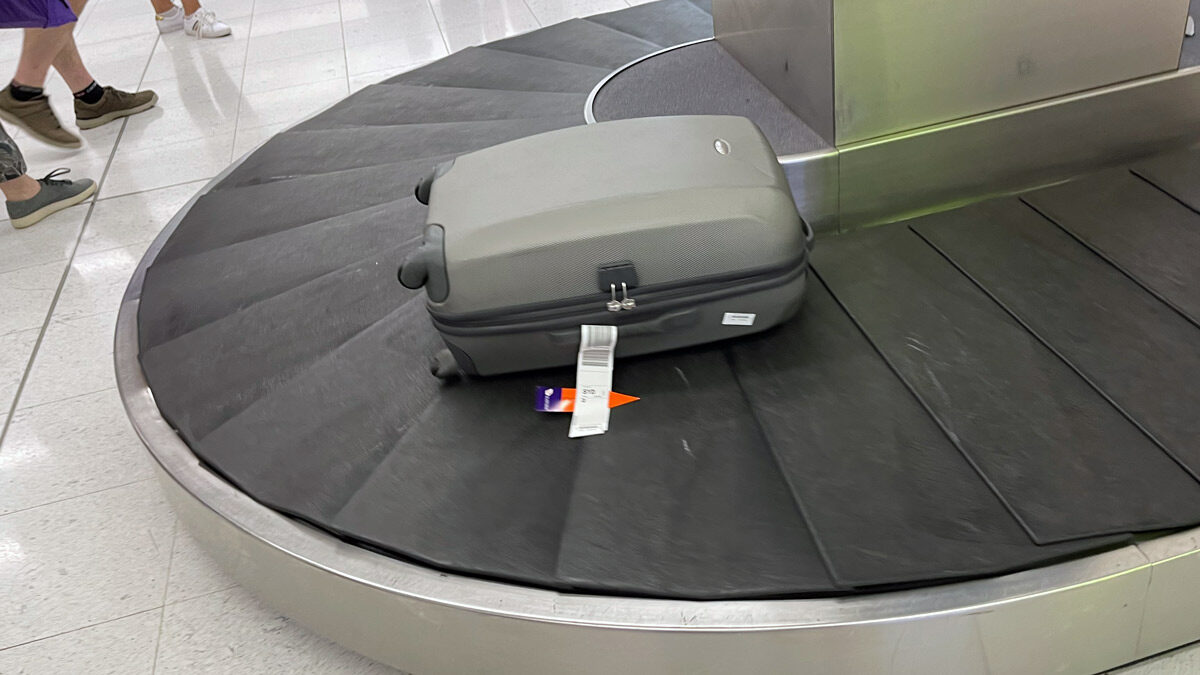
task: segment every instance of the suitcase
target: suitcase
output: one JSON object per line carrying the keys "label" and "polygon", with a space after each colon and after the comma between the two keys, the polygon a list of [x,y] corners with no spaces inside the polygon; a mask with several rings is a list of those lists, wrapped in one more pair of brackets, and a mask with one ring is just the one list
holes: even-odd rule
{"label": "suitcase", "polygon": [[617,357],[640,355],[744,336],[778,325],[798,312],[804,294],[813,232],[798,213],[782,169],[763,134],[748,119],[726,116],[682,116],[621,120],[565,129],[516,140],[461,156],[436,168],[416,189],[417,198],[429,205],[423,243],[403,264],[398,275],[405,288],[426,290],[429,314],[449,350],[434,361],[434,374],[490,375],[574,364],[579,349],[581,324],[618,325]]}

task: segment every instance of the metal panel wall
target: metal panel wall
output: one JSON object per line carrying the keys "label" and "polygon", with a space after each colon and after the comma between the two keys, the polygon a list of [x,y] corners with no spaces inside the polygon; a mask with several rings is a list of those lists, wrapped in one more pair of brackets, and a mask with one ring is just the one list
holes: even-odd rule
{"label": "metal panel wall", "polygon": [[839,148],[840,226],[842,230],[900,220],[990,197],[1050,184],[1116,164],[1200,142],[1200,67],[1072,96]]}
{"label": "metal panel wall", "polygon": [[853,142],[1177,69],[1189,0],[1089,0],[1085,4],[1075,0],[834,0],[834,49],[837,144]]}
{"label": "metal panel wall", "polygon": [[721,45],[827,141],[833,143],[835,135],[833,112],[833,21],[831,0],[713,0],[715,34]]}
{"label": "metal panel wall", "polygon": [[714,27],[720,43],[824,138],[839,146],[1175,70],[1179,64],[1188,0],[1090,0],[1084,4],[1075,0],[714,0]]}

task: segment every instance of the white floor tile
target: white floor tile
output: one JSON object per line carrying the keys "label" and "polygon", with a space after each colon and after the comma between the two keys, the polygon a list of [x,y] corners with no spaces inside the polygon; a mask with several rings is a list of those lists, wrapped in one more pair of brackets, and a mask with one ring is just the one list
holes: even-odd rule
{"label": "white floor tile", "polygon": [[[220,19],[230,23],[232,19],[249,16],[258,5],[262,4],[261,0],[204,0],[203,7],[215,11]],[[305,4],[305,0],[295,0],[295,6]],[[322,3],[327,0],[317,0]]]}
{"label": "white floor tile", "polygon": [[292,122],[287,122],[254,127],[238,127],[234,145],[231,155],[231,161],[235,161],[264,143],[276,134],[291,126]]}
{"label": "white floor tile", "polygon": [[58,301],[54,309],[54,319],[62,321],[72,320],[102,313],[116,313],[130,279],[147,248],[147,241],[85,255],[76,255],[70,267]]}
{"label": "white floor tile", "polygon": [[346,77],[346,53],[340,46],[336,49],[308,53],[300,56],[266,61],[253,61],[246,64],[242,92],[249,94],[303,85]]}
{"label": "white floor tile", "polygon": [[67,673],[85,673],[89,675],[148,675],[152,674],[162,610],[153,609],[144,612],[0,651],[0,672],[9,675],[61,675]]}
{"label": "white floor tile", "polygon": [[115,311],[67,320],[52,317],[34,361],[17,407],[23,409],[116,387],[112,356],[112,347],[116,315]]}
{"label": "white floor tile", "polygon": [[485,23],[517,26],[530,26],[518,30],[526,30],[537,27],[536,19],[523,0],[431,0],[431,5],[442,27]]}
{"label": "white floor tile", "polygon": [[529,7],[543,26],[554,24],[574,18],[583,17],[626,8],[627,6],[623,0],[526,0]]}
{"label": "white floor tile", "polygon": [[26,330],[0,334],[0,412],[6,415],[12,405],[21,381],[24,376],[37,339],[41,331],[40,327]]}
{"label": "white floor tile", "polygon": [[166,606],[158,655],[157,673],[197,675],[237,673],[304,673],[314,675],[384,675],[398,672],[338,646],[310,632],[265,606],[239,586],[231,589]]}
{"label": "white floor tile", "polygon": [[430,32],[416,34],[403,39],[357,45],[348,45],[345,50],[349,76],[353,77],[360,74],[413,66],[414,64],[423,63],[445,56],[448,52],[441,31],[435,30]]}
{"label": "white floor tile", "polygon": [[[253,9],[254,13],[259,15],[267,13],[304,7],[310,7],[328,3],[329,0],[254,0],[253,5]],[[249,2],[243,3],[248,6]]]}
{"label": "white floor tile", "polygon": [[252,22],[250,35],[251,39],[262,35],[283,33],[321,25],[337,25],[341,20],[340,8],[337,1],[263,12],[255,11]]}
{"label": "white floor tile", "polygon": [[254,35],[250,39],[246,56],[247,62],[273,60],[296,57],[309,53],[341,48],[343,44],[341,26],[336,23],[327,23],[285,32]]}
{"label": "white floor tile", "polygon": [[347,80],[339,79],[245,95],[239,115],[238,127],[254,128],[271,125],[297,122],[338,102],[348,94]]}
{"label": "white floor tile", "polygon": [[346,46],[353,46],[397,40],[407,37],[439,30],[438,23],[429,5],[422,7],[416,6],[410,11],[401,11],[372,15],[365,18],[344,21],[342,26]]}
{"label": "white floor tile", "polygon": [[118,392],[112,389],[20,411],[14,415],[0,450],[0,515],[84,495],[154,477],[150,458],[126,418]]}
{"label": "white floor tile", "polygon": [[214,90],[193,86],[182,91],[176,86],[169,86],[156,90],[160,98],[158,105],[152,109],[128,119],[120,143],[121,153],[145,149],[234,132],[236,122],[238,103],[238,90],[235,83],[223,81],[227,86]]}
{"label": "white floor tile", "polygon": [[52,261],[66,260],[74,249],[83,220],[87,213],[87,205],[83,204],[59,212],[31,227],[19,230],[12,228],[7,219],[0,222],[0,273]]}
{"label": "white floor tile", "polygon": [[519,20],[508,18],[501,20],[490,20],[485,22],[469,24],[456,24],[443,26],[443,32],[450,51],[455,52],[465,48],[482,44],[536,29],[540,26],[531,14],[527,20]]}
{"label": "white floor tile", "polygon": [[217,563],[200,547],[180,522],[177,526],[166,598],[168,604],[190,599],[231,588],[237,585],[235,581],[219,567]]}
{"label": "white floor tile", "polygon": [[140,148],[124,152],[118,151],[111,164],[100,193],[100,197],[110,197],[153,189],[213,177],[227,166],[233,141],[233,132],[200,138]]}
{"label": "white floor tile", "polygon": [[352,75],[349,80],[351,93],[356,92],[367,86],[376,84],[393,76],[421,66],[428,62],[423,62],[407,66],[370,72],[359,75]]}
{"label": "white floor tile", "polygon": [[44,323],[49,309],[62,278],[64,267],[62,260],[0,274],[0,306],[3,310],[0,314],[0,334],[41,327]]}
{"label": "white floor tile", "polygon": [[204,186],[205,181],[201,180],[177,186],[158,189],[97,201],[82,237],[76,255],[81,256],[135,244],[148,244],[195,193]]}
{"label": "white floor tile", "polygon": [[143,39],[147,36],[154,36],[158,35],[154,12],[147,1],[146,6],[140,13],[132,14],[103,16],[96,20],[89,20],[86,25],[75,30],[75,40],[86,60],[89,46],[94,43],[117,39]]}
{"label": "white floor tile", "polygon": [[217,82],[226,81],[231,82],[235,94],[240,83],[242,70],[247,57],[248,39],[242,38],[200,41],[193,38],[178,40],[162,40],[156,48],[149,61],[143,82],[145,87],[157,90],[172,83],[182,89],[195,82],[208,83],[215,89],[224,88]]}
{"label": "white floor tile", "polygon": [[159,607],[164,596],[174,520],[154,480],[150,480],[0,516],[0,598],[0,649]]}
{"label": "white floor tile", "polygon": [[423,14],[428,11],[432,3],[428,0],[341,0],[342,23],[375,17],[381,17],[393,14]]}

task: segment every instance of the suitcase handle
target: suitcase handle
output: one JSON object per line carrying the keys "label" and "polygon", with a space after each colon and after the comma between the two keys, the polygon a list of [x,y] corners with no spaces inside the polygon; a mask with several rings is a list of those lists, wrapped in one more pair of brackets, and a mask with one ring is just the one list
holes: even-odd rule
{"label": "suitcase handle", "polygon": [[426,228],[423,242],[420,247],[409,255],[398,270],[398,280],[406,289],[417,290],[424,287],[430,302],[444,302],[448,295],[449,285],[446,269],[444,247],[444,229],[438,225],[431,225]]}
{"label": "suitcase handle", "polygon": [[415,187],[414,192],[415,197],[422,205],[428,205],[433,182],[436,176],[436,170],[420,180]]}
{"label": "suitcase handle", "polygon": [[[652,321],[633,323],[619,327],[619,338],[626,338],[658,334],[686,329],[695,326],[700,321],[700,314],[698,310],[693,308],[668,313]],[[578,328],[568,330],[548,332],[548,337],[553,344],[573,344],[578,342],[580,333]]]}

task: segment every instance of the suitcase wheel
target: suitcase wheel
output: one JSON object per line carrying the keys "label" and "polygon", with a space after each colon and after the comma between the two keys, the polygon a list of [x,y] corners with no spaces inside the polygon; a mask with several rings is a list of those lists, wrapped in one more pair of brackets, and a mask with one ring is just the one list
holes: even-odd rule
{"label": "suitcase wheel", "polygon": [[445,380],[455,379],[459,377],[463,374],[456,360],[448,349],[444,349],[435,354],[430,365],[431,374],[440,379]]}

